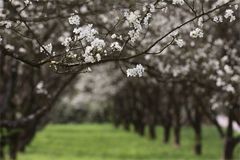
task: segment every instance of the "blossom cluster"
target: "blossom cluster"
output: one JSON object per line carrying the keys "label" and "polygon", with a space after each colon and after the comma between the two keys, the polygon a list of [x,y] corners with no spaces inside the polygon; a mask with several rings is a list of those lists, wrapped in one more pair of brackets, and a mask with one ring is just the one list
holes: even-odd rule
{"label": "blossom cluster", "polygon": [[114,50],[117,51],[121,51],[122,49],[122,48],[119,44],[118,42],[113,42],[110,47]]}
{"label": "blossom cluster", "polygon": [[145,70],[143,66],[141,64],[137,64],[135,68],[127,69],[127,77],[138,77],[136,76],[141,77],[142,77]]}
{"label": "blossom cluster", "polygon": [[204,34],[202,29],[198,28],[194,29],[194,30],[190,32],[190,37],[195,38],[203,38]]}
{"label": "blossom cluster", "polygon": [[229,21],[232,22],[236,20],[236,17],[232,14],[235,12],[231,9],[227,9],[225,12],[224,18],[225,17],[227,20],[229,17]]}
{"label": "blossom cluster", "polygon": [[236,16],[234,14],[234,10],[237,11],[238,9],[238,4],[235,4],[233,9],[229,8],[231,9],[226,9],[224,15],[223,16],[221,15],[215,16],[213,19],[214,22],[218,23],[222,23],[223,22],[223,18],[228,19],[229,19],[229,22],[232,22],[236,20]]}
{"label": "blossom cluster", "polygon": [[138,10],[134,12],[125,12],[124,15],[126,19],[129,23],[131,25],[133,25],[133,30],[131,30],[128,32],[130,39],[131,37],[131,42],[134,43],[140,36],[141,30],[142,32],[142,27],[140,23],[140,11]]}
{"label": "blossom cluster", "polygon": [[182,39],[176,39],[175,41],[176,43],[180,48],[186,45],[186,42]]}
{"label": "blossom cluster", "polygon": [[69,23],[73,25],[80,25],[80,17],[78,15],[74,15],[70,17],[69,18]]}
{"label": "blossom cluster", "polygon": [[[143,26],[148,27],[149,23],[153,13],[156,11],[155,6],[155,5],[151,3],[152,4],[145,4],[143,7],[142,11],[145,12],[146,15],[144,16],[141,15],[141,11],[139,10],[133,11],[135,12],[130,11],[126,11],[124,12],[124,16],[131,27],[132,25],[133,27],[133,29],[128,32],[129,38],[130,36],[130,41],[133,43],[138,39],[143,31]],[[142,22],[143,24],[142,26]]]}
{"label": "blossom cluster", "polygon": [[184,4],[184,0],[173,0],[172,4],[176,4],[175,5],[177,4],[182,5]]}
{"label": "blossom cluster", "polygon": [[36,93],[39,94],[48,94],[48,92],[45,87],[44,84],[43,80],[42,82],[41,80],[36,86]]}

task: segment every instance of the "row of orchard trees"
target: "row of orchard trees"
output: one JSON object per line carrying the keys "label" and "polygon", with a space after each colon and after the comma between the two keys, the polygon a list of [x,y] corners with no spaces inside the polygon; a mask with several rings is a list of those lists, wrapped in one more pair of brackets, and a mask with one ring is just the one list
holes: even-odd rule
{"label": "row of orchard trees", "polygon": [[[216,109],[212,107],[212,97],[223,92],[219,91],[215,91],[205,86],[199,85],[194,82],[184,81],[175,81],[165,82],[142,80],[137,81],[135,80],[129,80],[113,97],[113,103],[112,105],[114,125],[118,127],[121,125],[128,131],[132,126],[135,132],[142,136],[147,132],[151,139],[155,139],[157,136],[156,130],[160,125],[163,129],[163,142],[168,143],[170,139],[171,129],[173,132],[175,145],[180,147],[181,141],[181,127],[188,125],[194,130],[195,139],[194,152],[198,155],[202,155],[202,135],[204,131],[202,128],[203,124],[210,123],[215,126],[220,136],[224,141],[223,152],[223,156],[225,159],[229,159],[233,158],[235,148],[239,142],[239,136],[234,136],[233,125],[235,122],[239,123],[239,110],[236,108],[232,108],[228,109],[222,106]],[[223,114],[229,117],[228,126],[226,130],[219,123],[217,117]],[[213,103],[219,103],[218,101]]]}
{"label": "row of orchard trees", "polygon": [[[167,82],[173,80],[184,81],[189,88],[185,94],[189,96],[191,85],[199,84],[194,90],[198,96],[202,91],[211,95],[203,94],[205,99],[203,106],[207,107],[209,102],[222,107],[229,111],[229,115],[233,114],[232,110],[238,107],[238,93],[239,71],[238,67],[239,35],[237,30],[239,19],[238,0],[220,0],[214,1],[204,0],[200,1],[188,0],[143,0],[139,1],[131,0],[120,1],[102,0],[71,0],[67,1],[63,0],[4,0],[0,4],[1,9],[0,18],[0,146],[0,158],[4,159],[9,155],[11,159],[16,159],[18,151],[23,151],[35,135],[36,131],[48,121],[46,115],[53,107],[62,93],[70,90],[71,84],[79,75],[84,77],[86,72],[91,72],[93,66],[113,62],[121,71],[129,76],[142,76],[145,68],[148,74],[144,74],[146,82],[155,78],[155,85],[160,86],[161,79]],[[175,103],[186,104],[177,98],[175,94],[180,93],[183,87],[182,83],[176,84],[170,82],[162,86],[167,88],[168,92],[158,92],[164,95],[172,94],[176,98]],[[155,114],[159,112],[154,105],[146,111],[154,114],[146,120],[151,126],[151,131],[153,138],[156,118]],[[194,119],[194,115],[203,112],[194,105],[189,105],[188,112],[193,122],[200,122]],[[229,131],[226,135],[228,146],[236,142],[231,129],[231,122]],[[173,109],[177,115],[171,119],[180,118],[180,108],[168,109],[167,105],[163,105],[170,117]],[[136,106],[142,105],[138,100],[140,95],[136,95],[132,103],[140,103]],[[144,123],[140,116],[133,116],[138,117],[135,123]],[[155,97],[151,96],[147,102],[155,103]],[[206,112],[211,118],[213,114],[206,107]],[[165,125],[168,129],[171,121],[165,120]],[[185,101],[195,102],[193,96]],[[139,89],[137,85],[132,85],[134,90]],[[140,124],[136,129],[143,132]],[[214,96],[213,101],[208,101],[210,96]],[[142,83],[150,85],[146,89],[151,88],[152,83]],[[158,103],[168,103],[168,97],[166,100]],[[232,115],[230,121],[237,121]],[[137,114],[142,114],[142,110],[137,110]],[[130,109],[135,105],[130,105],[126,110]],[[122,94],[135,93],[130,91]],[[232,157],[227,155],[226,160]],[[137,65],[136,69],[131,67]],[[176,134],[180,133],[178,128]]]}
{"label": "row of orchard trees", "polygon": [[[139,80],[133,79],[127,80],[114,96],[113,104],[114,118],[114,122],[117,126],[121,124],[128,130],[131,124],[134,126],[134,130],[142,136],[147,127],[151,138],[156,138],[156,126],[162,125],[164,132],[164,137],[163,141],[167,143],[169,139],[170,129],[172,128],[174,132],[174,141],[176,145],[180,145],[180,140],[181,126],[187,122],[193,129],[195,134],[195,144],[194,149],[196,154],[201,154],[202,150],[202,146],[201,142],[202,136],[202,125],[204,121],[210,122],[215,126],[219,133],[220,137],[224,139],[223,154],[224,159],[232,159],[235,147],[240,143],[240,137],[233,132],[233,124],[240,125],[240,101],[239,97],[240,67],[240,59],[239,55],[240,45],[240,33],[237,31],[240,25],[238,21],[231,23],[220,23],[216,20],[212,26],[206,25],[208,32],[200,39],[194,40],[187,38],[184,34],[184,45],[178,49],[174,46],[169,47],[164,53],[157,58],[151,55],[147,55],[143,59],[139,59],[142,64],[146,64],[147,72],[144,78]],[[226,130],[222,129],[216,118],[220,115],[224,115],[228,117],[228,125]]]}

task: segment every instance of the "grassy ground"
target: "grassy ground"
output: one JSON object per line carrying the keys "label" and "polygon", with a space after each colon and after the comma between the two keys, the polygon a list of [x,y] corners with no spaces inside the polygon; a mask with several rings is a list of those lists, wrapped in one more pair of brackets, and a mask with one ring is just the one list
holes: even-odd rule
{"label": "grassy ground", "polygon": [[[215,159],[221,159],[222,142],[219,137],[214,128],[210,127],[204,127],[203,144],[203,154],[200,158],[194,155],[192,149],[194,138],[191,128],[184,128],[182,135],[182,146],[179,148],[175,148],[173,144],[166,145],[161,142],[161,131],[159,128],[158,135],[159,135],[158,140],[152,141],[145,137],[141,137],[131,132],[126,132],[121,129],[115,129],[110,125],[91,125],[86,124],[82,125],[50,125],[42,131],[38,133],[35,139],[25,154],[21,154],[19,158],[21,160],[169,160],[180,160]],[[240,153],[239,147],[236,152]],[[240,159],[239,154],[238,157]]]}

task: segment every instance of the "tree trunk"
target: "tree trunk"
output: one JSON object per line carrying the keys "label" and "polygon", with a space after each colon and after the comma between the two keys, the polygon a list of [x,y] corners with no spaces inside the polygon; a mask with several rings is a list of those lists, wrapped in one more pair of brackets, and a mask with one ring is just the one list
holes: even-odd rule
{"label": "tree trunk", "polygon": [[174,107],[174,111],[175,117],[174,115],[175,120],[174,127],[174,142],[176,146],[180,146],[180,133],[181,129],[180,110],[179,105],[178,107],[175,103]]}
{"label": "tree trunk", "polygon": [[5,144],[4,140],[5,142],[5,137],[4,139],[3,134],[1,130],[0,131],[0,160],[4,159],[4,153],[3,149],[4,149]]}
{"label": "tree trunk", "polygon": [[18,147],[18,134],[16,134],[18,133],[14,134],[10,136],[9,137],[9,142],[10,140],[9,147],[9,156],[11,160],[16,160],[17,159]]}
{"label": "tree trunk", "polygon": [[130,124],[129,123],[125,121],[124,124],[124,129],[127,131],[131,130],[130,129]]}
{"label": "tree trunk", "polygon": [[[167,142],[168,144],[170,139],[170,135],[172,124],[172,116],[170,110],[171,107],[168,107],[166,112],[167,112],[163,120],[163,128],[164,132],[163,143],[167,144]],[[169,106],[171,106],[170,104]]]}
{"label": "tree trunk", "polygon": [[201,136],[201,132],[197,131],[196,133],[195,131],[195,143],[194,150],[196,155],[201,155],[202,153],[202,147],[201,138],[202,140]]}
{"label": "tree trunk", "polygon": [[163,136],[163,141],[165,144],[169,143],[170,138],[170,134],[171,126],[170,125],[166,125],[163,127],[164,131],[164,136],[163,134],[164,138]]}
{"label": "tree trunk", "polygon": [[140,123],[138,128],[138,132],[140,136],[144,136],[145,132],[145,128],[144,124]]}
{"label": "tree trunk", "polygon": [[180,134],[180,128],[181,130],[180,126],[175,126],[174,129],[174,142],[176,146],[180,146],[180,137],[181,139]]}
{"label": "tree trunk", "polygon": [[149,134],[151,139],[156,139],[156,129],[154,125],[152,124],[150,124],[149,127]]}
{"label": "tree trunk", "polygon": [[195,134],[195,143],[194,150],[196,155],[201,155],[202,153],[202,142],[201,144],[202,138],[202,127],[201,129],[202,125],[201,127],[202,120],[202,116],[201,113],[197,107],[195,110],[195,119],[193,125],[195,126],[193,126]]}
{"label": "tree trunk", "polygon": [[224,147],[224,151],[223,155],[224,153],[223,158],[225,160],[232,160],[233,158],[234,149],[234,145],[232,139],[227,137],[225,139]]}
{"label": "tree trunk", "polygon": [[140,122],[135,122],[134,125],[134,131],[141,136],[144,136],[144,132],[145,128],[144,124],[143,124]]}
{"label": "tree trunk", "polygon": [[223,157],[224,160],[232,160],[233,158],[233,153],[235,145],[234,142],[233,133],[234,135],[233,130],[233,109],[229,109],[228,122],[227,133],[226,133],[224,146]]}

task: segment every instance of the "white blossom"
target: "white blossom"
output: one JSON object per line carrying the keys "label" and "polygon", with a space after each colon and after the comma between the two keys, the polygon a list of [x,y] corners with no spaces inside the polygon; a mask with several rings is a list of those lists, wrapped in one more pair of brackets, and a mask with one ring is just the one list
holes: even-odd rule
{"label": "white blossom", "polygon": [[22,47],[20,49],[19,47],[19,52],[22,53],[26,53],[26,49]]}
{"label": "white blossom", "polygon": [[71,41],[72,41],[71,37],[67,37],[63,40],[62,45],[65,45],[63,46],[68,47],[69,46]]}
{"label": "white blossom", "polygon": [[93,55],[94,55],[94,49],[97,49],[97,51],[102,51],[106,44],[105,44],[104,40],[97,38],[95,39],[91,42],[91,46],[87,46],[85,49],[85,53],[83,54],[84,60],[87,63],[93,63],[97,61],[95,60],[99,61],[101,60],[101,56],[98,52],[96,55],[96,60]]}
{"label": "white blossom", "polygon": [[14,46],[10,44],[6,44],[5,47],[6,49],[10,50],[14,50],[16,48]]}
{"label": "white blossom", "polygon": [[29,0],[24,0],[24,3],[26,6],[31,4],[33,3]]}
{"label": "white blossom", "polygon": [[234,6],[234,7],[236,11],[239,7],[239,5],[237,4],[235,5]]}
{"label": "white blossom", "polygon": [[150,4],[150,12],[152,12],[152,13],[156,11],[154,4]]}
{"label": "white blossom", "polygon": [[128,32],[129,37],[130,35],[131,41],[133,44],[140,36],[140,31],[138,30],[132,30]]}
{"label": "white blossom", "polygon": [[224,67],[224,71],[228,74],[233,74],[233,70],[232,69],[229,65],[225,65]]}
{"label": "white blossom", "polygon": [[93,47],[91,46],[87,46],[85,49],[85,51],[83,55],[84,59],[84,61],[88,63],[89,62],[94,63],[95,61],[94,57],[92,55],[94,54],[92,53]]}
{"label": "white blossom", "polygon": [[121,51],[122,49],[122,47],[120,46],[118,42],[113,42],[110,46],[113,50],[117,51]]}
{"label": "white blossom", "polygon": [[88,55],[90,56],[86,56],[84,60],[86,63],[94,63],[96,61],[92,55]]}
{"label": "white blossom", "polygon": [[181,48],[182,47],[187,43],[182,39],[177,39],[175,40],[176,44]]}
{"label": "white blossom", "polygon": [[112,34],[111,37],[113,39],[117,38],[117,35],[116,34]]}
{"label": "white blossom", "polygon": [[213,19],[214,22],[218,23],[219,21],[218,15],[217,17],[216,15]]}
{"label": "white blossom", "polygon": [[95,38],[95,34],[99,34],[98,33],[95,29],[92,28],[93,25],[91,24],[90,24],[77,28],[74,29],[73,32],[78,35],[78,39],[82,39],[85,38],[88,42],[92,42]]}
{"label": "white blossom", "polygon": [[216,86],[220,87],[225,85],[225,83],[221,78],[217,78],[216,85]]}
{"label": "white blossom", "polygon": [[231,81],[235,82],[239,82],[240,80],[240,76],[239,75],[235,75],[231,77]]}
{"label": "white blossom", "polygon": [[236,17],[232,14],[235,12],[231,9],[227,9],[225,12],[224,18],[225,17],[227,20],[229,17],[230,21],[231,22],[232,22],[236,20]]}
{"label": "white blossom", "polygon": [[98,54],[96,54],[97,61],[101,61],[101,56],[98,52]]}
{"label": "white blossom", "polygon": [[69,20],[68,18],[70,24],[73,25],[80,25],[80,17],[78,15],[74,15],[70,17],[69,16]]}
{"label": "white blossom", "polygon": [[36,93],[39,94],[47,94],[48,92],[47,91],[44,87],[44,83],[45,82],[41,81],[36,85]]}
{"label": "white blossom", "polygon": [[147,26],[149,25],[149,20],[152,16],[152,14],[151,13],[147,13],[147,14],[144,18],[144,25]]}
{"label": "white blossom", "polygon": [[142,10],[144,12],[148,11],[147,10],[148,3],[144,3]]}
{"label": "white blossom", "polygon": [[198,25],[199,27],[203,27],[203,21],[204,21],[203,17],[200,17],[198,20]]}
{"label": "white blossom", "polygon": [[92,48],[97,48],[98,51],[100,51],[104,48],[106,44],[105,44],[104,40],[97,38],[95,38],[91,43]]}
{"label": "white blossom", "polygon": [[127,10],[124,14],[124,15],[126,19],[129,23],[134,23],[132,24],[137,23],[138,23],[138,18],[140,18],[140,11],[136,10],[138,11],[132,12],[127,12]]}
{"label": "white blossom", "polygon": [[215,16],[213,19],[214,22],[218,23],[222,23],[223,22],[223,18],[220,14],[220,16]]}
{"label": "white blossom", "polygon": [[202,29],[198,28],[196,28],[196,29],[190,32],[190,37],[195,38],[203,38],[204,35]]}
{"label": "white blossom", "polygon": [[136,76],[141,77],[142,77],[145,69],[144,68],[141,64],[137,64],[135,68],[127,69],[127,77],[138,77]]}
{"label": "white blossom", "polygon": [[172,4],[177,5],[177,4],[182,5],[184,4],[184,0],[173,0]]}
{"label": "white blossom", "polygon": [[140,18],[140,11],[136,10],[138,11],[132,12],[125,12],[124,15],[126,19],[129,23],[129,24],[133,25],[133,29],[128,32],[128,34],[131,39],[130,39],[133,44],[140,36],[140,32],[142,31],[142,26],[141,26],[139,18]]}
{"label": "white blossom", "polygon": [[223,89],[228,92],[233,93],[235,93],[235,91],[234,87],[230,84],[229,84],[225,86],[224,85]]}

